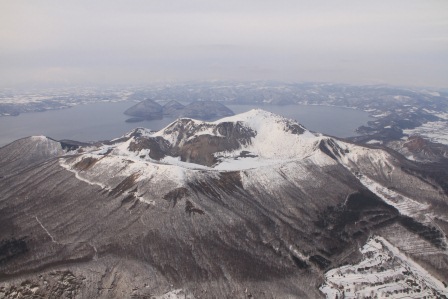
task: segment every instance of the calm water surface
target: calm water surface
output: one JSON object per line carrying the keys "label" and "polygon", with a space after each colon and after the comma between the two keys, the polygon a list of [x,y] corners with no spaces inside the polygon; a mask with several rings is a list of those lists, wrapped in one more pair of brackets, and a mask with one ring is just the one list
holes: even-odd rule
{"label": "calm water surface", "polygon": [[[120,136],[137,127],[144,127],[154,130],[160,129],[172,122],[174,118],[165,118],[161,120],[147,121],[136,123],[126,123],[125,120],[130,117],[123,114],[126,109],[136,104],[134,102],[120,102],[116,103],[98,103],[76,106],[69,109],[30,113],[24,113],[15,117],[0,117],[0,147],[20,138],[35,135],[44,135],[56,139],[68,139],[82,141],[109,140]],[[298,121],[306,127],[311,130],[339,137],[346,137],[355,135],[354,129],[364,124],[370,119],[367,112],[335,107],[294,105],[278,106],[266,105],[262,106],[246,105],[228,105],[236,114],[255,108],[260,108]]]}

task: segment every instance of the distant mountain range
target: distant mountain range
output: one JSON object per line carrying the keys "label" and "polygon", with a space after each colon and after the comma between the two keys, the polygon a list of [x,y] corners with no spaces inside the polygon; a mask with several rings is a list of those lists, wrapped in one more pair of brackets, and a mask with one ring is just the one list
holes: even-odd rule
{"label": "distant mountain range", "polygon": [[140,127],[112,141],[92,144],[81,144],[69,141],[60,142],[41,136],[18,140],[0,149],[0,296],[91,298],[334,298],[378,297],[441,298],[448,296],[448,241],[448,171],[442,162],[425,164],[406,159],[401,154],[380,145],[360,145],[309,131],[296,122],[259,109],[209,122],[182,117],[157,133]]}

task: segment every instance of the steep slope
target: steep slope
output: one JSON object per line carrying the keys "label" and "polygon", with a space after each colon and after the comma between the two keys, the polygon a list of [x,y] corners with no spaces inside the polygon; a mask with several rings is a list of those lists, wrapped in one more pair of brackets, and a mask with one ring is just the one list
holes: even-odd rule
{"label": "steep slope", "polygon": [[[431,280],[446,281],[447,255],[447,196],[442,186],[428,176],[416,172],[413,162],[381,149],[362,147],[310,132],[295,122],[258,109],[214,122],[179,119],[158,132],[137,129],[118,139],[84,148],[82,152],[45,160],[31,168],[17,163],[16,175],[0,179],[0,277],[4,295],[18,290],[43,296],[54,293],[80,298],[92,298],[170,296],[197,298],[270,298],[274,297],[317,298],[338,293],[332,289],[339,286],[324,272],[330,269],[361,262],[365,252],[359,250],[372,234],[384,237],[400,251],[419,261]],[[435,291],[446,295],[446,291],[436,282]],[[20,152],[20,147],[13,143],[10,150]],[[29,152],[20,156],[25,160],[33,153]]]}
{"label": "steep slope", "polygon": [[17,140],[10,144],[0,148],[0,177],[11,174],[25,167],[30,167],[34,165],[59,156],[63,155],[65,152],[63,144],[59,142],[43,136],[33,136]]}

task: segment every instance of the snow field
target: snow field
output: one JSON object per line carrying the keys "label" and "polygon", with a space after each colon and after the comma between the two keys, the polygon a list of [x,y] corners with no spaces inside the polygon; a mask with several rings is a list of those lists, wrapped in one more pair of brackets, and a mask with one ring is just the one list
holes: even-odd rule
{"label": "snow field", "polygon": [[363,255],[363,260],[359,263],[355,265],[348,265],[328,271],[325,275],[325,282],[319,289],[329,298],[341,298],[343,295],[346,298],[364,298],[368,296],[375,298],[422,298],[427,295],[429,299],[441,295],[448,295],[448,291],[443,284],[424,269],[401,252],[395,247],[382,237],[373,236],[360,250]]}

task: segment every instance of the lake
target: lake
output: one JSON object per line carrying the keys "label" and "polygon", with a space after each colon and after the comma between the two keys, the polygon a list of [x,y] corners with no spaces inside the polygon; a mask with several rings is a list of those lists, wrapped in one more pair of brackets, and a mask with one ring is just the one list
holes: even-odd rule
{"label": "lake", "polygon": [[[137,123],[128,123],[124,121],[130,117],[122,113],[136,102],[116,102],[114,103],[96,103],[76,106],[69,109],[57,110],[42,112],[24,113],[14,117],[0,117],[0,146],[3,146],[15,140],[32,135],[44,135],[57,140],[66,139],[81,141],[88,141],[107,140],[119,137],[137,127],[143,127],[155,130],[161,129],[173,121],[173,118],[165,118],[161,120],[145,121]],[[367,112],[344,108],[324,106],[287,105],[283,106],[267,105],[262,106],[256,105],[226,105],[237,114],[255,108],[260,108],[298,121],[310,130],[340,137],[347,137],[356,135],[354,130],[361,125],[366,124],[370,119]]]}

